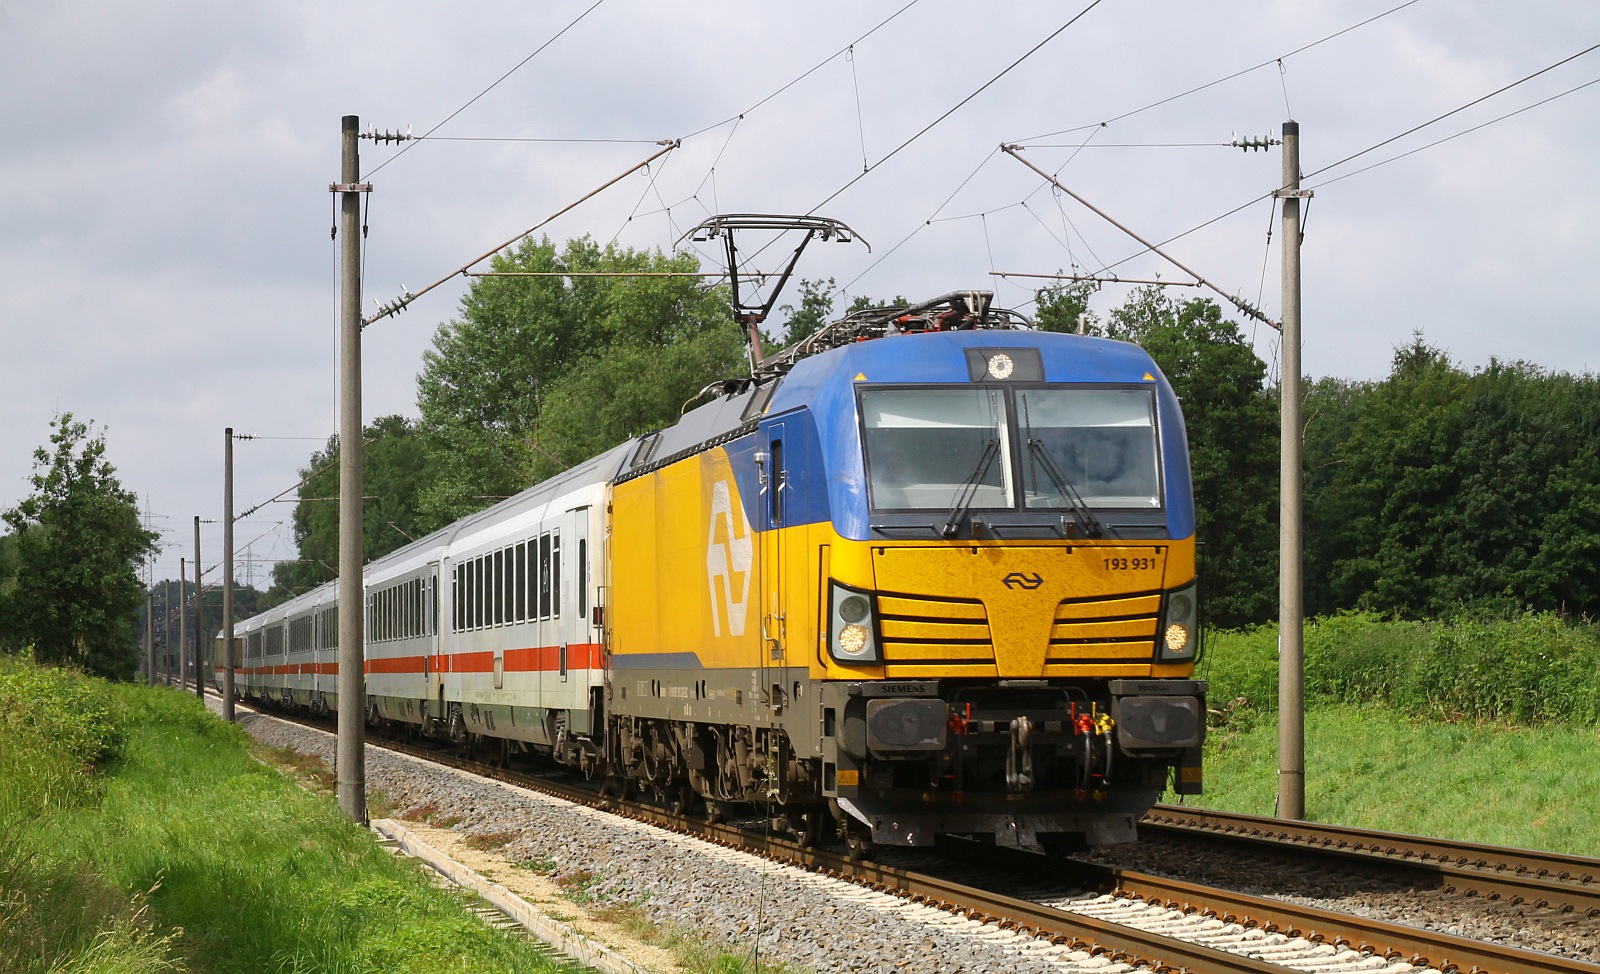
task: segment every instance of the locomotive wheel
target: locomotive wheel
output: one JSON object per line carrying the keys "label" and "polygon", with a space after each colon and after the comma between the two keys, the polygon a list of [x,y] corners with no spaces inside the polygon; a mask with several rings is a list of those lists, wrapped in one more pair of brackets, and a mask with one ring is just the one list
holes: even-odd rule
{"label": "locomotive wheel", "polygon": [[705,803],[705,818],[708,824],[719,824],[727,821],[727,804],[723,802],[707,799]]}
{"label": "locomotive wheel", "polygon": [[698,796],[687,782],[684,782],[672,787],[669,791],[668,809],[675,815],[687,815],[693,807],[694,803]]}
{"label": "locomotive wheel", "polygon": [[844,824],[842,828],[847,849],[847,856],[851,862],[856,863],[874,860],[874,846],[869,835],[860,824],[851,821]]}
{"label": "locomotive wheel", "polygon": [[820,844],[824,836],[826,825],[832,822],[832,818],[824,807],[813,807],[800,812],[794,812],[789,815],[792,830],[798,845],[809,848]]}

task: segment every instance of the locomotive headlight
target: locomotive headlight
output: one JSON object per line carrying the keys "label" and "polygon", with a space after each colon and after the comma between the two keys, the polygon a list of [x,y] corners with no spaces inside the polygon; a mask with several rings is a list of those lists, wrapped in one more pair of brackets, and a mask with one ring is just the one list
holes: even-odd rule
{"label": "locomotive headlight", "polygon": [[[860,595],[849,595],[839,602],[839,613],[842,620],[851,624],[858,624],[868,617],[870,605],[865,597]],[[860,626],[853,626],[854,629]]]}
{"label": "locomotive headlight", "polygon": [[1198,633],[1196,603],[1196,586],[1192,584],[1167,594],[1162,631],[1162,641],[1158,655],[1162,661],[1185,661],[1194,659],[1198,646]]}
{"label": "locomotive headlight", "polygon": [[830,607],[828,633],[830,655],[837,662],[855,665],[878,664],[881,659],[877,629],[875,599],[872,593],[851,588],[836,582],[830,582]]}

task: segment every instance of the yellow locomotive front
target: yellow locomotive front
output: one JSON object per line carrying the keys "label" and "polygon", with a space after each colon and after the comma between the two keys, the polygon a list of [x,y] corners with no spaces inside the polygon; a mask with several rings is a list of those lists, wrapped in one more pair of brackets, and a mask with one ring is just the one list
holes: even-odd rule
{"label": "yellow locomotive front", "polygon": [[[1125,343],[1003,326],[950,306],[878,321],[865,335],[796,359],[772,384],[740,393],[743,424],[615,487],[612,562],[618,620],[614,631],[611,753],[627,775],[717,802],[770,801],[777,816],[813,835],[835,828],[854,844],[927,845],[943,833],[972,834],[1023,847],[1130,841],[1137,821],[1164,789],[1199,792],[1205,685],[1192,678],[1198,643],[1193,506],[1182,417],[1172,391],[1144,350]],[[674,590],[673,566],[708,578]],[[652,552],[631,571],[621,559]],[[725,616],[738,604],[738,635]]]}

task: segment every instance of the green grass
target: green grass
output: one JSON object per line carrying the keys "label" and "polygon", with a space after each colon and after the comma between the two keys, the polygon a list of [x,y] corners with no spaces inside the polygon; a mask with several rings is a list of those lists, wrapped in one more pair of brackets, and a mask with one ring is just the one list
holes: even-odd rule
{"label": "green grass", "polygon": [[[1549,724],[1532,727],[1462,722],[1440,723],[1406,717],[1375,706],[1317,703],[1306,715],[1305,812],[1309,820],[1493,844],[1600,857],[1600,804],[1600,730]],[[1191,805],[1262,815],[1275,813],[1277,719],[1270,715],[1243,729],[1212,728],[1207,746],[1205,795],[1189,800]]]}
{"label": "green grass", "polygon": [[[415,864],[395,859],[377,847],[367,832],[344,821],[331,802],[304,791],[249,756],[242,733],[209,717],[196,699],[167,691],[80,681],[115,704],[106,709],[125,735],[78,735],[69,749],[54,745],[39,720],[0,740],[0,962],[0,970],[22,972],[136,972],[178,970],[198,972],[544,972],[554,968],[527,945],[483,925],[451,894],[432,888]],[[30,680],[34,712],[71,714],[79,677],[18,675],[17,665],[0,663],[0,687]],[[98,771],[83,759],[93,751]]]}
{"label": "green grass", "polygon": [[[1387,621],[1367,613],[1312,621],[1305,629],[1306,768],[1305,810],[1311,820],[1479,842],[1600,856],[1600,811],[1591,798],[1600,791],[1600,629],[1590,623],[1533,613],[1501,618],[1468,616],[1442,621]],[[1198,674],[1210,682],[1211,717],[1206,756],[1206,793],[1191,804],[1255,814],[1273,815],[1276,794],[1278,674],[1276,627],[1212,634]]]}

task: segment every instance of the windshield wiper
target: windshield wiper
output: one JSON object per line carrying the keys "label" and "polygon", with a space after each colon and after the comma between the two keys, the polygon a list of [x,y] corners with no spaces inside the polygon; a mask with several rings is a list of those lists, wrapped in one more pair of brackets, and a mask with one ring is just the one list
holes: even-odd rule
{"label": "windshield wiper", "polygon": [[1085,537],[1100,538],[1105,535],[1105,529],[1070,481],[1065,478],[1056,466],[1048,451],[1039,439],[1029,437],[1028,444],[1030,452],[1043,468],[1059,492],[1066,498]]}
{"label": "windshield wiper", "polygon": [[985,477],[990,466],[999,452],[1000,442],[997,438],[990,438],[973,473],[963,483],[957,494],[955,503],[941,532],[941,536],[946,539],[952,539],[956,537],[961,522],[964,517]]}

